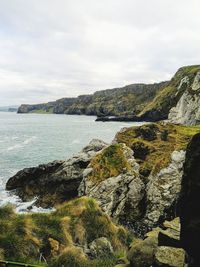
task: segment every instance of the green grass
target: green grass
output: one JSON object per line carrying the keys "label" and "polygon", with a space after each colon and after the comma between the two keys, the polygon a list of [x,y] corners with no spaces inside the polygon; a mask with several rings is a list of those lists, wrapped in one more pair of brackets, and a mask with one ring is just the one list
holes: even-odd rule
{"label": "green grass", "polygon": [[117,176],[125,170],[131,170],[131,167],[124,154],[124,149],[122,144],[113,144],[115,145],[111,145],[103,150],[102,152],[97,154],[91,161],[90,166],[93,170],[89,176],[88,175],[88,179],[94,182],[98,183],[110,177],[115,177]]}
{"label": "green grass", "polygon": [[[77,261],[83,259],[79,251],[79,247],[75,246],[75,243],[84,246],[95,239],[103,236],[109,239],[115,251],[124,250],[130,242],[130,236],[124,228],[113,223],[108,215],[102,212],[102,211],[94,200],[86,197],[81,197],[65,203],[57,208],[57,211],[47,214],[18,214],[14,213],[10,206],[2,207],[0,209],[0,227],[1,231],[0,236],[0,255],[1,259],[17,262],[23,262],[37,265],[40,253],[38,251],[42,251],[49,265],[53,262],[60,256],[67,251],[72,251],[76,255]],[[86,256],[85,260],[86,264],[90,264],[90,260]],[[72,267],[77,265],[68,265]]]}
{"label": "green grass", "polygon": [[[155,124],[151,124],[138,127],[131,127],[122,132],[119,132],[116,136],[117,141],[120,143],[124,143],[128,146],[134,150],[136,145],[140,143],[147,147],[149,151],[144,160],[140,158],[137,159],[140,165],[140,169],[141,173],[145,173],[149,174],[151,171],[158,172],[169,164],[171,159],[171,153],[175,150],[179,151],[181,150],[185,150],[189,142],[194,134],[200,132],[200,126],[192,126],[194,127],[169,124],[155,123]],[[153,140],[148,140],[144,138],[140,132],[142,133],[150,130],[148,129],[153,125],[157,128],[155,130],[156,138]],[[167,132],[167,140],[162,140],[161,136],[163,132]]]}

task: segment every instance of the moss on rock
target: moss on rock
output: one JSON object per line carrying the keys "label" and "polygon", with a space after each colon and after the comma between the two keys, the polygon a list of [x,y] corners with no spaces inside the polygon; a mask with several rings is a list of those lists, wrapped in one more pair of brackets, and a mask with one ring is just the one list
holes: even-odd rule
{"label": "moss on rock", "polygon": [[179,125],[175,125],[167,123],[155,123],[151,124],[146,124],[146,125],[127,128],[117,134],[115,140],[119,143],[124,143],[128,146],[133,149],[134,155],[140,165],[140,172],[147,177],[150,172],[158,173],[160,170],[169,165],[171,159],[171,155],[174,150],[180,151],[181,150],[185,150],[189,142],[194,134],[200,132],[200,126],[194,126],[192,127]]}

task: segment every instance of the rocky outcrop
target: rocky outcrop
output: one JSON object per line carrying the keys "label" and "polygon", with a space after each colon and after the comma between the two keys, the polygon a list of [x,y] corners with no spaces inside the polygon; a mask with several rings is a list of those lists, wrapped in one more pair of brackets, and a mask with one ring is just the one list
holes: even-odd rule
{"label": "rocky outcrop", "polygon": [[181,230],[181,241],[183,246],[187,252],[190,258],[190,262],[189,266],[195,267],[200,266],[199,239],[200,241],[200,211],[199,207],[200,199],[200,134],[196,134],[188,146],[186,153],[186,160],[184,166],[184,173],[182,183],[182,187],[180,201],[180,208]]}
{"label": "rocky outcrop", "polygon": [[[149,232],[145,235],[144,239],[134,239],[127,254],[127,257],[130,263],[129,267],[147,267],[151,266],[156,267],[185,267],[185,251],[180,247],[180,227],[179,218],[177,218],[172,221],[165,221],[161,227],[163,228],[158,227]],[[179,243],[174,247],[171,240],[175,240]],[[163,239],[163,236],[168,237],[168,238]]]}
{"label": "rocky outcrop", "polygon": [[172,108],[169,113],[169,120],[174,123],[178,123],[188,125],[195,125],[200,124],[200,71],[198,71],[195,76],[191,85],[190,81],[188,76],[185,76],[181,81],[181,83],[178,89],[180,90],[182,86],[186,84],[187,85],[185,90],[183,94],[177,104],[176,107]]}
{"label": "rocky outcrop", "polygon": [[[142,202],[144,195],[144,190],[145,186],[140,177],[139,172],[139,166],[136,162],[133,156],[133,151],[124,144],[122,144],[122,153],[124,154],[125,160],[123,171],[125,173],[122,173],[117,176],[110,177],[104,180],[100,181],[96,181],[91,178],[92,168],[92,163],[83,173],[83,179],[79,187],[79,195],[87,195],[96,199],[97,199],[101,206],[109,215],[118,220],[126,222],[136,220],[141,217],[142,209]],[[126,163],[129,165],[128,171],[125,167]],[[100,153],[106,153],[106,151],[103,151]],[[109,157],[113,156],[110,153]],[[116,151],[112,152],[116,154]],[[104,148],[106,150],[109,148]]]}
{"label": "rocky outcrop", "polygon": [[78,188],[83,177],[83,172],[89,163],[92,157],[99,151],[108,145],[102,141],[94,139],[79,153],[71,158],[67,160],[61,161],[55,161],[47,164],[39,165],[38,167],[28,168],[20,171],[15,175],[9,179],[6,185],[6,190],[15,190],[15,193],[22,198],[23,201],[27,201],[37,197],[36,203],[34,204],[44,207],[48,207],[53,206],[66,200],[76,197],[78,193]]}
{"label": "rocky outcrop", "polygon": [[157,224],[162,217],[168,216],[169,209],[176,205],[174,204],[177,202],[181,188],[181,183],[183,172],[183,164],[185,160],[185,153],[182,149],[181,151],[176,151],[172,152],[171,157],[171,162],[166,168],[162,169],[159,173],[150,175],[146,190],[147,194],[146,201],[147,205],[147,209],[145,217],[145,220],[149,226],[152,225]]}
{"label": "rocky outcrop", "polygon": [[185,159],[185,149],[193,133],[199,130],[194,127],[179,126],[163,123],[149,124],[137,127],[127,128],[121,130],[117,135],[113,143],[98,153],[91,161],[83,173],[83,178],[78,190],[80,196],[85,195],[91,196],[98,200],[99,204],[107,214],[129,227],[139,236],[143,236],[148,230],[160,224],[166,219],[173,219],[176,215],[176,205],[180,194],[183,171],[183,166]]}

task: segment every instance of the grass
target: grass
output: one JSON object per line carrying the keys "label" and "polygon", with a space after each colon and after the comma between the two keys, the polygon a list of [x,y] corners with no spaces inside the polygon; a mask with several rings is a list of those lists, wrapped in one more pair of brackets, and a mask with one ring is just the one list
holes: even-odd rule
{"label": "grass", "polygon": [[[189,142],[194,134],[200,132],[200,126],[192,126],[194,127],[177,125],[169,124],[155,123],[137,127],[131,127],[122,132],[119,132],[116,136],[116,140],[120,143],[124,143],[128,146],[134,150],[138,145],[138,143],[143,144],[143,148],[144,147],[148,148],[148,152],[144,159],[139,158],[135,157],[140,165],[140,172],[147,175],[151,172],[159,172],[162,168],[167,167],[171,160],[171,153],[175,150],[179,151],[181,150],[185,150]],[[144,132],[147,131],[147,136],[151,134],[149,129],[153,126],[151,125],[156,126],[153,131],[155,135],[155,140],[148,140],[148,138],[144,137]],[[163,137],[164,132],[166,135],[166,141]]]}
{"label": "grass", "polygon": [[123,144],[113,144],[115,145],[111,145],[103,150],[103,151],[97,154],[91,161],[90,166],[93,170],[92,171],[89,175],[88,179],[94,182],[98,183],[110,177],[115,177],[126,170],[131,170],[131,167],[124,153],[124,151]]}
{"label": "grass", "polygon": [[30,113],[43,114],[52,114],[53,112],[53,108],[49,108],[48,110],[44,109],[35,109],[31,111],[30,112]]}
{"label": "grass", "polygon": [[[23,262],[37,265],[40,254],[42,252],[48,263],[50,265],[58,260],[61,255],[66,255],[68,251],[68,258],[75,256],[76,260],[82,262],[84,256],[87,266],[102,266],[100,265],[90,265],[90,260],[84,255],[80,254],[80,247],[83,247],[95,239],[103,236],[109,239],[115,251],[123,251],[130,242],[130,236],[124,228],[113,223],[108,215],[102,212],[102,211],[94,200],[86,197],[81,197],[65,203],[57,208],[57,211],[49,214],[15,214],[10,206],[2,207],[0,209],[0,226],[1,230],[0,237],[0,242],[1,260],[5,259],[11,261]],[[66,266],[80,266],[72,263]],[[69,256],[70,252],[74,251],[71,256]],[[106,259],[107,263],[112,259]],[[51,265],[55,267],[60,265]],[[113,265],[104,265],[108,267]],[[94,262],[91,264],[98,264]]]}

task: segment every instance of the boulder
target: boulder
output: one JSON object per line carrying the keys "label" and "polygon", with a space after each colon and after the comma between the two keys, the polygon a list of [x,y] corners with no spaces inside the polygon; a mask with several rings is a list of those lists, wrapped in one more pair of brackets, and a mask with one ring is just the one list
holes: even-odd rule
{"label": "boulder", "polygon": [[102,258],[107,256],[113,253],[114,251],[112,246],[109,240],[105,237],[101,237],[96,239],[89,244],[89,254],[91,258]]}
{"label": "boulder", "polygon": [[181,248],[168,247],[164,246],[159,246],[155,254],[155,258],[154,260],[153,267],[184,267],[185,265],[185,251]]}
{"label": "boulder", "polygon": [[78,195],[78,188],[83,177],[83,172],[88,165],[92,157],[99,151],[104,148],[107,144],[100,140],[93,139],[80,153],[67,160],[61,161],[56,161],[46,164],[40,165],[36,167],[31,168],[27,168],[18,172],[18,173],[9,179],[6,185],[6,190],[13,190],[23,201],[27,201],[31,200],[35,197],[38,197],[35,204],[45,208],[53,206],[75,197]]}

